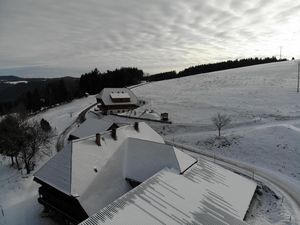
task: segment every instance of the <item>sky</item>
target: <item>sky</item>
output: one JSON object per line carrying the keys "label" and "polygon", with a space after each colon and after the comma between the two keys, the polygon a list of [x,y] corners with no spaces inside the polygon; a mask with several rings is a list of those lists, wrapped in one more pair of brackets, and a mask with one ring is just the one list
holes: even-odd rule
{"label": "sky", "polygon": [[150,74],[173,70],[178,71],[190,66],[201,64],[248,57],[264,57],[279,56],[281,46],[282,50],[282,57],[292,58],[300,58],[300,1],[288,0],[152,0],[0,0],[0,75],[6,75],[10,74],[28,76],[59,76],[70,75],[77,76],[96,67],[103,72],[117,68],[129,66],[139,68]]}

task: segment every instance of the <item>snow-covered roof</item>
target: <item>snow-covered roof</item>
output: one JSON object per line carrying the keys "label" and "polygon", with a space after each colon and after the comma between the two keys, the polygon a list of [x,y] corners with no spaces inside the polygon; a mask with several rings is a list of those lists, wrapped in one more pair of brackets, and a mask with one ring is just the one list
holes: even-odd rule
{"label": "snow-covered roof", "polygon": [[[109,105],[128,105],[128,104],[132,105],[136,105],[138,104],[138,100],[135,94],[130,90],[126,88],[104,88],[96,97],[97,99],[101,99],[104,105],[108,106]],[[129,101],[123,102],[118,102],[120,101],[115,102],[114,103],[113,98],[118,98],[118,99],[122,98],[126,99],[129,98]]]}
{"label": "snow-covered roof", "polygon": [[[139,123],[139,131],[135,130],[133,126],[124,126],[117,129],[117,141],[111,137],[111,132],[106,132],[101,134],[101,147],[95,143],[95,135],[73,141],[71,147],[70,154],[57,153],[63,155],[59,160],[54,158],[47,163],[42,169],[35,174],[36,178],[64,192],[77,198],[88,215],[91,215],[127,192],[132,189],[125,178],[129,178],[141,182],[143,182],[154,174],[166,167],[173,168],[179,174],[195,163],[195,159],[175,148],[171,146],[165,145],[164,141],[161,136],[145,123]],[[52,172],[64,170],[68,162],[70,165],[69,181],[62,177]],[[55,170],[52,169],[55,165]]]}
{"label": "snow-covered roof", "polygon": [[130,95],[128,93],[120,92],[122,93],[118,92],[112,92],[111,91],[110,96],[113,102],[114,101],[122,100],[126,100],[130,101]]}
{"label": "snow-covered roof", "polygon": [[69,135],[80,138],[86,137],[97,133],[101,133],[107,131],[113,124],[113,122],[104,120],[102,119],[88,118],[73,132]]}
{"label": "snow-covered roof", "polygon": [[126,225],[169,224],[167,225],[183,224],[220,225],[247,225],[243,220],[256,188],[256,183],[214,164],[200,159],[199,163],[193,166],[181,176],[171,169],[164,169],[157,173],[140,185],[105,207],[79,225],[103,224]]}
{"label": "snow-covered roof", "polygon": [[72,148],[71,144],[67,144],[65,147],[52,158],[42,167],[34,174],[34,177],[37,178],[43,182],[44,182],[69,195],[71,191],[71,170],[72,164],[71,166],[72,158]]}

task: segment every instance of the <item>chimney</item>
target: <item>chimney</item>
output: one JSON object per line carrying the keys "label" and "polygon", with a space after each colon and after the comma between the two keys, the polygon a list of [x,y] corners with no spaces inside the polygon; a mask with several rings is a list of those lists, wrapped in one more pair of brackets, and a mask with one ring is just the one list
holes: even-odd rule
{"label": "chimney", "polygon": [[117,140],[117,132],[116,128],[112,128],[111,133],[111,137],[115,140]]}
{"label": "chimney", "polygon": [[98,133],[96,133],[96,140],[95,141],[98,146],[101,146],[101,141],[100,134]]}
{"label": "chimney", "polygon": [[134,122],[134,128],[138,133],[139,131],[139,122]]}

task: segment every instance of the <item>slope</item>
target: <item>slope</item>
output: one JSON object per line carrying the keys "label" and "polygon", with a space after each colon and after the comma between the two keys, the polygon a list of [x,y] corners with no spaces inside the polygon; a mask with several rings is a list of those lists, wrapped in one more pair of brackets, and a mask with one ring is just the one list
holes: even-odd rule
{"label": "slope", "polygon": [[218,112],[224,113],[230,115],[234,123],[247,122],[257,120],[285,118],[300,116],[300,94],[296,94],[297,76],[297,64],[293,61],[287,61],[227,70],[203,74],[182,78],[158,82],[154,82],[144,86],[133,89],[134,93],[138,96],[142,97],[150,102],[150,108],[160,112],[164,111],[169,112],[171,118],[175,123],[204,124],[211,124],[210,120],[211,116]]}

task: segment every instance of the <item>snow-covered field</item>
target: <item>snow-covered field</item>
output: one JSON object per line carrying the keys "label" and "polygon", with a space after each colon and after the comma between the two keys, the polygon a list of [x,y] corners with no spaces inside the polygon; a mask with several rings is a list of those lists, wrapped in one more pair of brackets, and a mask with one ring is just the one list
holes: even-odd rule
{"label": "snow-covered field", "polygon": [[[168,112],[173,124],[153,127],[169,140],[195,147],[207,152],[241,161],[276,173],[292,182],[300,190],[300,93],[296,93],[297,81],[297,63],[289,61],[221,71],[165,81],[155,82],[133,89],[135,94],[149,102],[148,106],[144,106],[159,112]],[[289,212],[285,212],[280,216],[277,211],[282,210],[281,206],[276,206],[255,222],[266,220],[271,224],[296,224]],[[227,128],[222,131],[223,138],[216,138],[217,132],[211,121],[211,117],[219,113],[229,115],[232,121]]]}
{"label": "snow-covered field", "polygon": [[209,73],[182,78],[151,83],[134,89],[133,90],[136,95],[145,99],[151,103],[149,107],[159,112],[169,112],[172,120],[177,123],[200,124],[211,124],[210,120],[211,116],[218,112],[224,113],[230,115],[234,123],[264,120],[270,120],[300,116],[300,94],[296,94],[297,78],[297,64],[293,61],[288,61],[241,68]]}
{"label": "snow-covered field", "polygon": [[[202,149],[268,168],[300,181],[300,131],[299,127],[300,121],[300,93],[296,93],[297,77],[297,64],[293,61],[288,61],[234,69],[171,80],[151,83],[133,90],[138,96],[146,99],[151,103],[148,107],[160,112],[164,111],[169,112],[173,125],[166,126],[161,132],[168,138],[183,143],[198,147]],[[216,133],[210,118],[219,112],[228,115],[232,118],[230,129],[224,131],[225,140],[215,140]]]}
{"label": "snow-covered field", "polygon": [[[9,163],[9,159],[5,159],[0,156],[0,224],[3,225],[51,225],[58,224],[48,217],[43,217],[42,214],[43,207],[37,202],[39,185],[33,181],[32,173],[29,175],[22,175],[21,172],[10,167]],[[90,105],[96,102],[95,96],[88,96],[90,97],[75,100],[70,103],[53,108],[37,115],[35,119],[39,120],[43,118],[49,121],[50,125],[56,130],[57,134],[61,133],[61,132],[75,121],[79,113]],[[49,155],[41,159],[37,163],[37,169],[49,159]],[[53,140],[52,151],[55,151],[56,138]]]}

